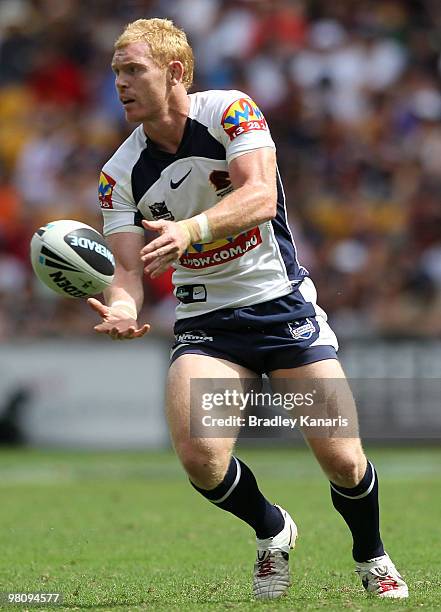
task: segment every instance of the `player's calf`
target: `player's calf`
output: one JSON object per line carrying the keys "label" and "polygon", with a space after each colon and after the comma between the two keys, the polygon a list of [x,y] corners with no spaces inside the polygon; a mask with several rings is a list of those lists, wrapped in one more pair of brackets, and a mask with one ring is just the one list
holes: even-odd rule
{"label": "player's calf", "polygon": [[279,509],[268,501],[260,491],[253,473],[243,462],[236,457],[232,457],[225,475],[221,482],[215,487],[210,489],[201,487],[192,482],[195,489],[208,500],[222,509],[230,512],[250,525],[254,530],[258,538],[267,538],[278,534],[283,528],[284,520]]}

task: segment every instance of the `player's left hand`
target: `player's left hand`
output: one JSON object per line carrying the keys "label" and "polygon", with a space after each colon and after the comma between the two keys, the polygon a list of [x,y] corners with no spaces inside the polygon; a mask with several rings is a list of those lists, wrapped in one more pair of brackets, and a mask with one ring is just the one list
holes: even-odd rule
{"label": "player's left hand", "polygon": [[144,247],[140,253],[144,266],[144,272],[154,278],[160,275],[168,269],[173,262],[177,261],[189,246],[189,234],[183,226],[178,223],[170,221],[149,221],[143,220],[142,223],[145,229],[157,232],[161,234]]}
{"label": "player's left hand", "polygon": [[101,316],[102,322],[93,328],[97,333],[108,334],[114,340],[118,340],[133,339],[143,337],[150,329],[150,325],[146,324],[138,326],[136,318],[131,317],[124,308],[116,306],[108,306],[93,297],[87,300],[88,305],[97,313]]}

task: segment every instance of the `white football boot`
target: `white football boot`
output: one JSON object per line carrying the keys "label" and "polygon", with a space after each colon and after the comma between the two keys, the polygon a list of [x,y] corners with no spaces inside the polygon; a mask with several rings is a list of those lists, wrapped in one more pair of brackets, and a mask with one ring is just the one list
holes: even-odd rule
{"label": "white football boot", "polygon": [[275,599],[280,597],[286,592],[290,585],[289,564],[289,553],[290,549],[294,548],[297,535],[297,529],[296,525],[288,513],[277,505],[285,521],[284,527],[280,533],[273,537],[265,539],[260,539],[256,538],[257,546],[257,558],[254,567],[253,590],[254,596],[258,599]]}
{"label": "white football boot", "polygon": [[357,563],[355,571],[360,577],[364,587],[368,593],[383,598],[408,598],[408,587],[392,562],[388,554],[366,561],[362,563]]}

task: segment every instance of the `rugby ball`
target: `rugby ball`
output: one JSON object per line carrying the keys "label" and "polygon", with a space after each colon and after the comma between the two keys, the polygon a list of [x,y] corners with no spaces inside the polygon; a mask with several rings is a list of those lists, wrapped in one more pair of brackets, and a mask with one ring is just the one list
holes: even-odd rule
{"label": "rugby ball", "polygon": [[82,298],[97,294],[110,285],[113,281],[115,261],[112,253],[101,234],[91,227],[81,222],[70,220],[60,220],[51,222],[37,230],[32,237],[30,248],[30,254],[32,266],[37,277],[52,290],[61,295],[73,298]]}

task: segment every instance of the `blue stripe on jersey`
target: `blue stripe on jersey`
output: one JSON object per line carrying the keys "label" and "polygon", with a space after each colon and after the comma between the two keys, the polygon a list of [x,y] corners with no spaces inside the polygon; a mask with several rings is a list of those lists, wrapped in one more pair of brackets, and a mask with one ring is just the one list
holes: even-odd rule
{"label": "blue stripe on jersey", "polygon": [[274,232],[287,273],[288,277],[291,281],[299,280],[308,275],[308,271],[302,266],[298,262],[296,249],[288,223],[285,200],[285,196],[278,169],[277,170],[277,213],[275,218],[271,221]]}
{"label": "blue stripe on jersey", "polygon": [[160,150],[153,141],[146,139],[146,148],[142,150],[139,158],[132,168],[131,178],[132,192],[136,205],[145,194],[160,177],[163,170],[178,160],[188,158],[190,162],[192,157],[200,157],[223,161],[226,159],[225,147],[220,143],[209,133],[208,128],[194,119],[187,118],[182,140],[175,154]]}

